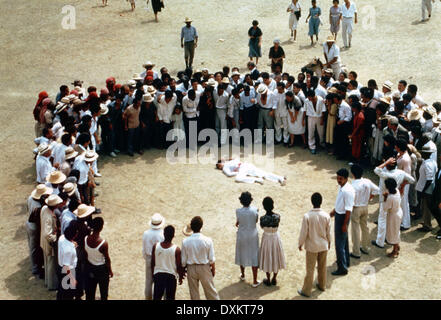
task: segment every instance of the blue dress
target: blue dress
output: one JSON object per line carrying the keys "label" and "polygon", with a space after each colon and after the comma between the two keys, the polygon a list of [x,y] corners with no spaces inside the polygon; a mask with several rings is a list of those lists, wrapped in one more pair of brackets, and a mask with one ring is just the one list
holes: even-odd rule
{"label": "blue dress", "polygon": [[318,35],[319,31],[320,19],[319,17],[313,17],[317,15],[320,16],[321,14],[321,9],[318,7],[314,7],[316,8],[311,7],[309,11],[311,16],[309,22],[309,36]]}
{"label": "blue dress", "polygon": [[259,41],[259,37],[263,36],[262,35],[262,31],[258,26],[255,30],[252,26],[248,31],[248,35],[254,37],[249,39],[249,57],[260,57],[262,56],[261,51],[261,47],[258,46]]}
{"label": "blue dress", "polygon": [[235,264],[245,267],[258,267],[259,263],[259,240],[258,231],[256,226],[258,217],[258,210],[254,207],[244,207],[236,210],[236,215],[239,226],[237,232],[236,247]]}

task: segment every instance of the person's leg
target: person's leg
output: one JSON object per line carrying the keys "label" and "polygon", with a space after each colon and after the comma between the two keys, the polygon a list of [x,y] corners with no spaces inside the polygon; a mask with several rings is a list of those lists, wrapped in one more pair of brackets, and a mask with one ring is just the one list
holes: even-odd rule
{"label": "person's leg", "polygon": [[335,217],[334,231],[335,233],[335,247],[337,259],[337,263],[338,267],[337,271],[343,272],[347,272],[347,267],[345,247],[347,238],[347,233],[342,233],[342,228],[344,220],[344,214],[337,214],[336,212]]}
{"label": "person's leg", "polygon": [[168,300],[175,300],[176,291],[177,287],[177,281],[175,276],[171,274],[166,274],[166,282],[165,299]]}
{"label": "person's leg", "polygon": [[360,214],[362,210],[363,207],[354,207],[353,210],[351,217],[351,225],[352,245],[353,243],[352,250],[352,254],[359,257],[361,255],[360,250]]}
{"label": "person's leg", "polygon": [[192,41],[189,49],[190,53],[189,60],[189,67],[191,68],[193,66],[194,54],[195,49],[195,45],[194,41]]}
{"label": "person's leg", "polygon": [[222,109],[224,110],[220,110],[219,116],[220,114],[220,119],[221,137],[220,135],[221,144],[225,144],[227,142],[228,130],[226,116],[226,110]]}
{"label": "person's leg", "polygon": [[129,155],[133,155],[134,149],[134,143],[135,133],[135,129],[131,128],[129,128],[128,131],[128,153]]}
{"label": "person's leg", "polygon": [[349,21],[347,29],[348,37],[348,44],[350,48],[351,46],[352,39],[353,27],[353,18],[347,20],[349,20]]}
{"label": "person's leg", "polygon": [[320,288],[323,292],[326,288],[327,266],[326,268],[327,255],[328,251],[323,251],[318,253],[317,259],[318,265],[317,269],[318,273],[318,284]]}
{"label": "person's leg", "polygon": [[100,266],[100,271],[98,275],[98,281],[100,293],[100,300],[104,301],[109,299],[108,298],[109,282],[110,282],[108,269],[106,265]]}
{"label": "person's leg", "polygon": [[431,221],[432,219],[432,215],[430,209],[429,204],[431,200],[431,196],[426,194],[422,194],[422,208],[423,222],[423,226],[427,228],[432,229],[432,225]]}
{"label": "person's leg", "polygon": [[197,268],[199,266],[195,265],[188,265],[187,268],[187,278],[190,296],[191,301],[192,300],[200,300],[199,287],[199,276]]}
{"label": "person's leg", "polygon": [[284,116],[283,118],[282,116],[283,132],[283,141],[285,144],[289,142],[289,138],[290,136],[288,128],[288,123],[289,119],[288,116]]}
{"label": "person's leg", "polygon": [[56,256],[49,256],[47,257],[48,263],[48,290],[56,290],[58,287],[58,279],[56,271],[56,267],[57,265],[56,260]]}
{"label": "person's leg", "polygon": [[360,220],[361,236],[361,248],[366,252],[368,252],[369,236],[369,230],[367,222],[368,214],[368,206],[364,207],[362,207],[362,209],[360,213],[360,217],[359,222]]}
{"label": "person's leg", "polygon": [[253,266],[252,268],[253,278],[253,284],[257,284],[258,271],[258,267],[257,266]]}
{"label": "person's leg", "polygon": [[347,19],[343,18],[341,22],[342,22],[342,35],[344,46],[344,47],[348,47],[347,34],[348,24]]}
{"label": "person's leg", "polygon": [[384,212],[382,208],[383,204],[381,202],[380,205],[378,220],[378,226],[377,237],[376,242],[378,246],[383,247],[384,247],[385,240],[386,234],[387,214],[388,213]]}
{"label": "person's leg", "polygon": [[320,123],[320,119],[318,118],[317,126],[317,130],[320,141],[319,140],[320,146],[324,147],[325,146],[324,133],[324,129],[325,129],[324,125],[321,125]]}
{"label": "person's leg", "polygon": [[153,291],[153,300],[160,300],[163,298],[166,288],[166,278],[164,273],[156,273],[153,277],[154,288]]}
{"label": "person's leg", "polygon": [[146,270],[145,285],[145,299],[148,300],[152,300],[152,287],[153,283],[151,265],[151,256],[148,256],[145,258],[146,262],[146,267],[145,272]]}
{"label": "person's leg", "polygon": [[294,41],[296,41],[297,30],[294,30]]}
{"label": "person's leg", "polygon": [[189,67],[189,63],[190,51],[189,42],[184,42],[184,55],[185,63],[187,68]]}
{"label": "person's leg", "polygon": [[[263,133],[264,123],[264,111],[263,109],[259,109],[258,112],[258,118],[257,125],[257,129],[262,130]],[[263,142],[260,140],[262,140],[261,138],[263,134],[261,135],[255,136],[255,142],[258,143]]]}
{"label": "person's leg", "polygon": [[408,202],[409,196],[409,191],[410,185],[406,184],[404,188],[404,190],[403,194],[401,198],[401,207],[403,212],[403,216],[401,226],[407,229],[411,227],[409,200]]}
{"label": "person's leg", "polygon": [[40,271],[38,266],[37,259],[38,261],[37,255],[38,251],[37,249],[39,245],[37,237],[38,233],[37,232],[37,227],[35,223],[32,223],[27,221],[25,225],[26,225],[26,229],[28,238],[29,254],[31,262],[31,268],[32,274],[37,275],[38,275]]}
{"label": "person's leg", "polygon": [[426,0],[422,0],[421,2],[422,16],[422,20],[423,22],[426,18]]}
{"label": "person's leg", "polygon": [[95,300],[96,292],[96,288],[98,283],[97,278],[97,276],[94,270],[91,269],[94,268],[89,265],[87,268],[88,270],[86,274],[85,283],[86,300]]}
{"label": "person's leg", "polygon": [[315,138],[315,131],[316,123],[318,118],[314,117],[309,117],[308,120],[308,143],[309,147],[311,150],[315,150],[316,149]]}
{"label": "person's leg", "polygon": [[279,143],[282,141],[282,119],[278,113],[276,112],[274,121],[275,133],[275,140],[278,144]]}
{"label": "person's leg", "polygon": [[317,261],[318,253],[314,253],[312,252],[306,251],[306,273],[303,284],[302,291],[305,295],[309,296],[311,295],[314,277],[314,273],[316,261]]}

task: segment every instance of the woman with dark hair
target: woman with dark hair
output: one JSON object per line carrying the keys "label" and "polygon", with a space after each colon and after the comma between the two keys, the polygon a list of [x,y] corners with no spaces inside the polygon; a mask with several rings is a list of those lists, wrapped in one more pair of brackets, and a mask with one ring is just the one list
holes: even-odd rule
{"label": "woman with dark hair", "polygon": [[104,221],[100,216],[92,220],[90,224],[92,231],[90,235],[85,237],[85,250],[87,254],[87,261],[86,268],[87,272],[86,283],[86,300],[95,300],[95,294],[97,285],[99,285],[101,300],[107,300],[109,284],[109,278],[113,278],[113,274],[108,249],[109,251],[108,243],[100,237],[100,233],[103,229]]}
{"label": "woman with dark hair", "polygon": [[238,226],[236,242],[236,247],[235,264],[239,265],[241,273],[240,280],[245,282],[245,267],[252,267],[253,277],[253,282],[252,287],[256,288],[261,282],[257,280],[257,275],[259,263],[259,238],[256,225],[258,220],[258,209],[254,207],[249,207],[253,199],[249,192],[243,192],[239,199],[243,207],[236,210],[236,219],[237,217],[236,228]]}
{"label": "woman with dark hair", "polygon": [[387,190],[384,194],[385,201],[383,205],[383,209],[387,214],[387,220],[386,239],[388,243],[393,245],[393,250],[386,256],[393,258],[399,257],[398,256],[400,248],[399,244],[400,242],[400,227],[403,214],[401,207],[401,197],[400,193],[397,188],[397,182],[393,178],[389,178],[385,180],[385,186]]}
{"label": "woman with dark hair", "polygon": [[351,105],[353,113],[353,130],[350,136],[352,143],[352,156],[354,162],[359,163],[361,159],[363,143],[365,135],[365,120],[364,113],[360,111],[362,108],[361,104],[357,101]]}
{"label": "woman with dark hair", "polygon": [[[277,275],[279,270],[286,268],[285,257],[281,239],[278,231],[278,227],[280,222],[280,215],[273,212],[274,204],[272,197],[266,197],[262,203],[266,212],[267,213],[260,218],[260,225],[264,231],[261,242],[259,257],[259,268],[266,273],[266,279],[262,282],[268,286],[277,284]],[[273,277],[271,281],[270,277],[273,272]]]}
{"label": "woman with dark hair", "polygon": [[256,66],[258,63],[258,58],[262,56],[261,52],[261,48],[262,36],[263,34],[261,30],[258,26],[258,24],[259,24],[257,20],[253,20],[252,25],[248,31],[249,41],[249,56],[251,62],[255,56],[256,60]]}
{"label": "woman with dark hair", "polygon": [[312,6],[309,10],[309,14],[306,20],[306,24],[309,20],[309,31],[308,33],[311,39],[311,46],[314,44],[313,37],[315,35],[318,42],[319,26],[321,21],[320,19],[321,11],[320,7],[317,6],[317,2],[316,0],[312,0],[311,2]]}
{"label": "woman with dark hair", "polygon": [[198,108],[200,112],[200,130],[207,129],[215,129],[215,111],[216,113],[215,103],[213,95],[213,86],[207,86],[201,96],[199,101]]}
{"label": "woman with dark hair", "polygon": [[382,154],[383,162],[392,157],[395,157],[397,153],[395,150],[396,140],[392,135],[388,134],[389,135],[384,136],[383,141],[384,145],[383,146],[383,152]]}

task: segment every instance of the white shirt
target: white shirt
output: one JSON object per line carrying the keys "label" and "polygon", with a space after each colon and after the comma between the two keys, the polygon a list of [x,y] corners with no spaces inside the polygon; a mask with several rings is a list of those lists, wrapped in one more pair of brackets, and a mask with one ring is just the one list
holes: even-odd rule
{"label": "white shirt", "polygon": [[184,111],[186,117],[189,118],[194,118],[198,116],[198,113],[197,108],[199,103],[200,95],[201,94],[197,93],[196,94],[195,100],[191,100],[188,96],[183,97],[182,102],[183,111]]}
{"label": "white shirt", "polygon": [[277,88],[277,84],[275,80],[271,78],[270,79],[270,83],[271,84],[267,85],[269,91],[273,91]]}
{"label": "white shirt", "polygon": [[[422,163],[420,167],[419,174],[419,178],[415,188],[417,191],[421,192],[423,191],[427,181],[433,180],[431,181],[434,182],[438,168],[437,167],[437,162],[430,158],[429,158]],[[432,189],[428,187],[425,193],[427,193],[431,194]]]}
{"label": "white shirt", "polygon": [[75,245],[70,241],[65,238],[64,234],[63,233],[58,240],[58,263],[60,267],[66,266],[71,270],[75,269],[77,265],[77,256],[75,248]]}
{"label": "white shirt", "polygon": [[301,9],[299,0],[296,4],[295,4],[291,2],[288,8],[290,11],[291,15],[294,15],[294,12],[296,12],[300,10]]}
{"label": "white shirt", "polygon": [[342,101],[342,102],[338,109],[338,116],[339,120],[344,120],[342,121],[350,122],[352,118],[352,114],[351,107],[344,101]]}
{"label": "white shirt", "polygon": [[315,88],[315,93],[316,95],[322,97],[320,98],[326,99],[326,95],[328,94],[327,90],[322,86],[319,83],[316,89]]}
{"label": "white shirt", "polygon": [[237,112],[240,108],[240,98],[238,99],[236,99],[232,94],[230,98],[229,97],[228,110],[227,114],[230,118],[234,118],[234,113],[237,109]]}
{"label": "white shirt", "polygon": [[346,183],[343,187],[339,186],[339,189],[335,205],[335,212],[338,214],[345,214],[347,210],[352,212],[354,204],[355,192],[355,191],[352,185],[348,182],[346,182]]}
{"label": "white shirt", "polygon": [[37,182],[40,183],[46,183],[46,177],[53,171],[55,171],[55,169],[52,165],[48,157],[44,157],[43,155],[38,155],[36,160],[36,164]]}
{"label": "white shirt", "polygon": [[143,243],[143,247],[142,251],[143,255],[144,258],[149,257],[151,257],[152,252],[154,244],[164,241],[163,230],[164,229],[149,229],[144,232],[142,241]]}
{"label": "white shirt", "polygon": [[251,100],[256,98],[256,94],[254,88],[252,88],[251,86],[250,91],[248,96],[245,95],[245,91],[240,94],[240,98],[241,110],[245,109],[254,105],[256,103],[252,103]]}
{"label": "white shirt", "polygon": [[62,143],[57,143],[53,150],[52,154],[54,159],[54,163],[58,163],[61,165],[65,160],[65,150],[68,148]]}
{"label": "white shirt", "polygon": [[76,157],[74,162],[73,169],[74,169],[78,170],[80,174],[78,182],[79,185],[84,185],[88,180],[88,175],[90,168],[86,161],[85,160],[84,154]]}
{"label": "white shirt", "polygon": [[427,103],[425,103],[422,97],[418,95],[417,95],[413,98],[412,102],[420,107],[420,108],[427,105]]}
{"label": "white shirt", "polygon": [[347,95],[348,99],[351,95],[355,95],[356,96],[360,99],[361,99],[361,94],[359,90],[357,89],[353,90],[352,90],[347,93]]}
{"label": "white shirt", "polygon": [[368,205],[370,198],[371,195],[378,195],[379,193],[379,187],[376,185],[370,180],[365,178],[360,178],[362,179],[357,179],[353,180],[352,185],[354,189],[355,192],[354,207],[363,207]]}
{"label": "white shirt", "polygon": [[227,109],[228,104],[229,96],[228,92],[225,89],[221,95],[219,95],[216,89],[213,93],[215,104],[217,109]]}
{"label": "white shirt", "polygon": [[175,107],[176,106],[177,98],[176,94],[173,94],[173,96],[171,100],[167,103],[166,103],[165,99],[165,95],[162,96],[158,104],[158,109],[157,111],[158,119],[163,121],[165,123],[170,123],[172,114]]}
{"label": "white shirt", "polygon": [[398,189],[406,179],[408,183],[412,184],[416,181],[413,177],[402,170],[397,169],[389,170],[385,167],[386,168],[381,169],[377,166],[374,170],[374,173],[380,177],[380,181],[379,185],[380,191],[379,197],[380,203],[384,201],[383,192],[385,189],[385,183],[384,183],[387,178],[393,178],[397,183]]}
{"label": "white shirt", "polygon": [[[327,42],[324,42],[323,45],[324,52],[327,58],[328,58],[328,62],[329,62],[335,58],[337,57],[337,61],[333,64],[337,64],[338,65],[341,61],[340,54],[340,50],[338,46],[334,43],[331,47],[330,50],[328,47]],[[329,51],[327,50],[329,49]]]}
{"label": "white shirt", "polygon": [[288,115],[288,113],[287,108],[285,103],[286,95],[284,90],[284,92],[280,94],[276,89],[274,92],[274,105],[276,109],[276,113],[281,117],[289,116]]}
{"label": "white shirt", "polygon": [[384,97],[384,93],[379,91],[375,89],[374,92],[374,99],[380,100],[380,99]]}
{"label": "white shirt", "polygon": [[310,117],[322,117],[323,113],[327,111],[326,106],[323,99],[319,96],[317,96],[317,101],[315,110],[313,103],[308,99],[306,99],[304,103],[304,107],[306,111],[306,115]]}
{"label": "white shirt", "polygon": [[355,3],[351,2],[350,5],[349,10],[344,2],[341,6],[342,12],[342,16],[345,18],[353,18],[357,12],[356,6]]}
{"label": "white shirt", "polygon": [[191,265],[195,264],[200,265],[213,264],[215,261],[214,248],[212,239],[203,235],[200,233],[194,233],[187,238],[183,240],[181,254],[182,262],[182,266]]}
{"label": "white shirt", "polygon": [[274,109],[277,107],[275,106],[274,105],[274,95],[272,90],[268,89],[267,94],[266,104],[264,106],[262,103],[261,98],[261,94],[258,94],[257,97],[257,104],[259,104],[259,106],[265,109]]}

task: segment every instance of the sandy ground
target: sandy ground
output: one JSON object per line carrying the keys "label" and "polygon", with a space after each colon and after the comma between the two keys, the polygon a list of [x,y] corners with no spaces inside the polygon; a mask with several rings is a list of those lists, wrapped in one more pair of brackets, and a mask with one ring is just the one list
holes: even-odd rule
{"label": "sandy ground", "polygon": [[[179,35],[185,16],[191,16],[200,35],[199,46],[196,51],[195,66],[219,71],[223,65],[238,66],[244,71],[247,58],[247,31],[253,19],[258,19],[263,31],[263,51],[266,56],[274,37],[280,37],[287,56],[285,70],[295,73],[315,55],[322,57],[321,45],[310,47],[305,20],[309,1],[301,1],[303,13],[296,44],[289,43],[288,17],[285,11],[289,1],[239,1],[166,1],[166,9],[159,15],[160,23],[156,25],[151,11],[144,11],[145,4],[141,1],[133,14],[127,1],[110,1],[108,8],[100,8],[101,1],[69,1],[76,9],[76,30],[63,30],[61,26],[63,4],[50,1],[3,0],[0,16],[0,78],[1,82],[0,95],[2,115],[0,119],[0,199],[0,258],[2,269],[0,276],[0,299],[54,299],[54,293],[47,292],[42,281],[31,276],[24,223],[26,217],[25,200],[34,187],[35,167],[32,157],[34,124],[31,112],[39,91],[47,90],[54,98],[59,86],[80,77],[88,85],[104,86],[104,78],[114,76],[121,82],[126,81],[133,73],[142,71],[141,64],[150,59],[159,67],[165,65],[173,75],[184,66],[183,53],[179,45]],[[323,208],[332,210],[337,188],[334,172],[345,164],[323,154],[313,157],[302,149],[286,149],[276,147],[275,172],[287,176],[289,181],[285,188],[268,182],[265,186],[236,184],[209,165],[168,165],[162,151],[155,150],[134,158],[121,156],[116,159],[102,158],[99,165],[103,175],[98,206],[102,208],[106,222],[103,235],[109,242],[115,276],[110,285],[110,299],[143,299],[144,264],[141,254],[141,237],[153,212],[161,212],[178,230],[176,240],[179,245],[184,237],[180,230],[195,215],[202,215],[205,221],[203,233],[214,239],[217,262],[216,286],[222,299],[298,299],[296,289],[300,287],[304,276],[304,252],[297,251],[297,240],[302,216],[310,208],[309,199],[312,192],[319,191],[324,195]],[[440,98],[439,30],[441,26],[441,5],[437,2],[431,22],[419,23],[421,13],[420,1],[406,0],[381,1],[373,0],[368,2],[375,10],[375,27],[372,31],[363,27],[363,15],[355,30],[352,49],[342,53],[343,63],[358,72],[363,83],[374,77],[378,83],[388,79],[396,83],[401,77],[419,85],[423,97],[430,103]],[[371,254],[353,262],[349,275],[342,278],[329,277],[325,293],[313,292],[314,299],[438,299],[441,293],[440,243],[430,234],[425,235],[415,232],[414,227],[402,235],[401,256],[395,260],[387,258],[384,250],[372,249]],[[248,269],[246,283],[239,282],[239,267],[234,265],[235,239],[235,209],[239,207],[238,195],[248,189],[260,208],[263,197],[271,195],[282,218],[280,231],[289,267],[280,273],[278,287],[252,289],[249,285],[252,276]],[[372,239],[376,233],[375,218],[379,204],[370,206],[369,225]],[[188,288],[185,282],[177,291],[177,299],[189,299]],[[328,256],[328,272],[335,268],[335,251],[333,246]],[[328,35],[328,24],[325,17],[319,43]],[[326,13],[330,2],[320,0],[319,4]],[[268,69],[264,58],[259,69]],[[360,9],[366,2],[357,1]]]}

